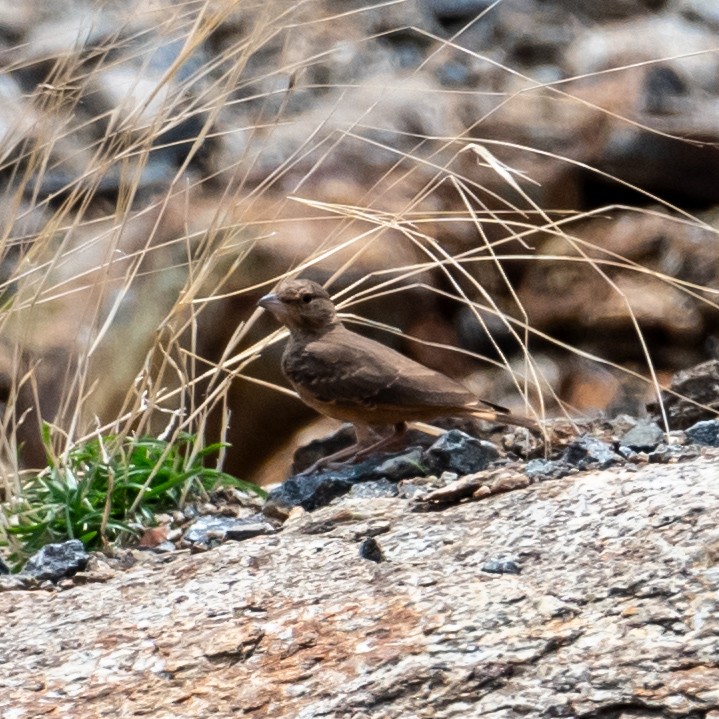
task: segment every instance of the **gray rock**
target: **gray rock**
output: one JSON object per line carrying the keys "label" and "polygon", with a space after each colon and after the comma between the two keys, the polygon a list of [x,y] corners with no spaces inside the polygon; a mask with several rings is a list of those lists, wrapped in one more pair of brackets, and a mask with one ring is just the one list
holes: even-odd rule
{"label": "gray rock", "polygon": [[630,461],[636,461],[639,457],[638,453],[626,446],[620,445],[617,449],[618,454],[624,459]]}
{"label": "gray rock", "polygon": [[253,516],[237,520],[233,526],[227,529],[225,536],[227,540],[241,541],[261,535],[272,534],[277,531],[274,526],[267,521],[262,514],[257,514]]}
{"label": "gray rock", "polygon": [[377,563],[379,563],[385,560],[385,558],[380,545],[374,537],[368,537],[361,542],[359,550],[359,553],[362,558]]}
{"label": "gray rock", "polygon": [[[712,420],[719,409],[719,360],[713,359],[677,373],[672,379],[670,386],[671,392],[662,393],[662,403],[667,414],[670,426],[674,429],[685,429],[704,420]],[[657,403],[650,403],[647,407],[654,415],[659,416],[659,407]]]}
{"label": "gray rock", "polygon": [[276,529],[260,514],[245,518],[238,518],[212,515],[199,517],[188,527],[183,536],[183,544],[199,544],[207,546],[215,546],[227,540],[234,540],[239,541],[262,534],[272,534]]}
{"label": "gray rock", "polygon": [[355,498],[365,498],[390,497],[397,496],[398,492],[397,484],[386,479],[379,479],[381,480],[363,482],[353,485],[348,496]]}
{"label": "gray rock", "polygon": [[21,571],[40,580],[48,580],[55,582],[64,577],[69,577],[80,571],[84,570],[89,560],[89,556],[80,540],[74,539],[59,543],[53,543],[47,545],[29,559]]}
{"label": "gray rock", "polygon": [[331,470],[310,475],[297,475],[287,480],[281,485],[270,492],[263,508],[264,514],[274,514],[276,509],[289,509],[296,506],[301,506],[306,510],[311,511],[327,504],[334,499],[349,492],[354,483],[352,476],[352,468],[340,470],[336,472]]}
{"label": "gray rock", "polygon": [[474,438],[459,430],[451,430],[442,436],[429,448],[423,453],[423,462],[432,473],[440,474],[445,471],[455,472],[460,475],[469,474],[483,470],[500,457],[499,451],[492,443]]}
{"label": "gray rock", "polygon": [[521,568],[519,564],[512,560],[489,560],[482,565],[482,571],[493,574],[521,574]]}
{"label": "gray rock", "polygon": [[652,451],[662,441],[664,434],[661,428],[654,422],[646,422],[640,421],[623,435],[619,441],[621,445],[635,451]]}
{"label": "gray rock", "polygon": [[688,456],[688,450],[684,447],[676,445],[668,445],[661,443],[653,451],[648,453],[647,456],[648,461],[652,463],[664,463],[673,458],[680,458],[684,456]]}
{"label": "gray rock", "polygon": [[425,475],[426,471],[422,462],[422,451],[417,448],[413,448],[406,453],[391,457],[380,464],[374,471],[375,474],[382,477],[396,482],[408,478]]}
{"label": "gray rock", "polygon": [[26,574],[13,574],[9,575],[0,575],[0,593],[14,591],[36,588],[40,585],[37,579]]}
{"label": "gray rock", "polygon": [[707,420],[698,422],[686,430],[686,436],[692,442],[697,444],[710,446],[719,447],[719,420]]}
{"label": "gray rock", "polygon": [[536,481],[541,481],[551,479],[557,479],[568,475],[574,469],[564,461],[556,460],[535,459],[528,462],[525,467],[525,473],[532,479]]}
{"label": "gray rock", "polygon": [[301,473],[316,462],[324,457],[350,446],[354,444],[356,440],[354,430],[351,425],[344,425],[331,435],[327,437],[319,438],[297,448],[294,453],[293,460],[293,472]]}
{"label": "gray rock", "polygon": [[621,461],[621,457],[615,453],[611,446],[601,440],[589,435],[584,435],[568,445],[565,451],[562,459],[567,463],[581,469],[597,465],[601,468],[605,468],[610,466],[618,461]]}
{"label": "gray rock", "polygon": [[321,469],[311,474],[297,474],[287,480],[281,485],[270,492],[263,508],[263,513],[270,516],[280,516],[292,507],[301,506],[308,511],[312,511],[351,491],[356,486],[356,493],[365,493],[361,485],[370,483],[367,496],[388,496],[388,492],[395,496],[397,490],[391,491],[387,485],[376,483],[383,480],[390,480],[397,482],[405,478],[420,476],[427,473],[422,466],[425,461],[420,449],[414,448],[396,456],[381,455],[372,457],[360,463],[344,465],[337,468]]}
{"label": "gray rock", "polygon": [[177,548],[173,541],[167,540],[163,542],[152,548],[152,551],[157,554],[165,554],[177,551]]}

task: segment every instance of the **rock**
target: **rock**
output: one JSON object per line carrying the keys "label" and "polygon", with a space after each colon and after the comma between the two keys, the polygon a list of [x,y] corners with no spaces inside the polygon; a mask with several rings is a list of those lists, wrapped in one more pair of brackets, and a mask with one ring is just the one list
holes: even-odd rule
{"label": "rock", "polygon": [[648,452],[652,450],[662,441],[664,434],[660,427],[654,422],[650,422],[640,421],[623,435],[619,441],[621,445],[635,451],[644,451]]}
{"label": "rock", "polygon": [[165,554],[173,552],[177,550],[175,543],[169,540],[166,540],[157,545],[153,547],[153,551],[158,554]]}
{"label": "rock", "polygon": [[10,574],[10,569],[0,557],[0,575],[5,575]]}
{"label": "rock", "polygon": [[541,481],[552,479],[558,479],[567,475],[576,470],[564,461],[558,460],[535,459],[528,462],[525,467],[525,472],[532,480]]}
{"label": "rock", "polygon": [[47,545],[29,559],[23,568],[22,573],[30,575],[38,580],[48,580],[56,582],[65,577],[71,577],[77,572],[85,569],[90,558],[81,541],[74,539],[59,543],[53,543]]}
{"label": "rock", "polygon": [[183,543],[187,545],[199,544],[211,547],[221,543],[226,540],[234,540],[239,541],[262,534],[270,534],[276,531],[273,525],[268,522],[263,515],[259,514],[246,518],[238,518],[212,515],[199,517],[192,522],[183,535]]}
{"label": "rock", "polygon": [[391,497],[397,496],[398,492],[397,484],[386,479],[378,479],[380,480],[363,482],[353,485],[350,490],[349,497],[362,498]]}
{"label": "rock", "polygon": [[601,468],[607,468],[621,459],[607,443],[589,435],[585,435],[567,445],[563,457],[563,461],[580,469],[585,469],[591,466],[597,465]]}
{"label": "rock", "polygon": [[715,447],[719,447],[719,420],[709,420],[701,421],[686,430],[686,435],[689,440],[697,444],[705,445]]}
{"label": "rock", "polygon": [[664,463],[688,458],[692,456],[690,449],[679,445],[668,445],[661,442],[655,449],[647,454],[647,460],[651,463]]}
{"label": "rock", "polygon": [[283,510],[289,511],[292,507],[300,506],[309,512],[327,504],[335,498],[347,493],[353,486],[352,472],[355,467],[336,471],[331,470],[310,475],[297,475],[288,479],[281,485],[270,492],[263,508],[263,513],[269,516],[281,516]]}
{"label": "rock", "polygon": [[475,473],[485,469],[494,461],[500,457],[499,450],[492,443],[474,438],[458,430],[451,430],[442,436],[422,454],[423,462],[432,473],[439,473],[446,471],[451,471],[461,475]]}
{"label": "rock", "polygon": [[454,503],[471,496],[488,481],[483,473],[477,473],[459,478],[454,475],[454,479],[450,481],[446,481],[447,477],[450,473],[443,473],[440,482],[444,482],[444,486],[431,490],[424,494],[420,494],[414,497],[415,501],[430,503]]}
{"label": "rock", "polygon": [[639,460],[639,454],[627,446],[621,445],[617,449],[617,453],[624,459],[628,461],[634,461]]}
{"label": "rock", "polygon": [[374,562],[379,563],[385,560],[385,558],[380,545],[374,537],[368,537],[361,542],[359,550],[360,557]]}
{"label": "rock", "polygon": [[389,458],[376,467],[374,471],[376,475],[395,482],[412,477],[427,474],[423,465],[423,461],[422,451],[417,448],[411,448],[408,452]]}
{"label": "rock", "polygon": [[261,535],[276,533],[275,527],[265,519],[262,514],[257,514],[250,517],[237,520],[235,524],[227,529],[225,535],[228,540],[240,541]]}
{"label": "rock", "polygon": [[[224,717],[244,714],[285,719],[323,717],[532,717],[709,717],[719,709],[719,660],[717,653],[719,574],[716,569],[719,459],[710,455],[681,465],[646,465],[630,475],[621,467],[586,473],[424,513],[412,513],[401,499],[344,498],[274,535],[243,543],[229,542],[202,554],[179,553],[170,560],[143,551],[143,561],[103,582],[62,591],[0,593],[3,623],[0,647],[0,717],[61,716],[91,716]],[[375,523],[381,550],[390,561],[377,563],[360,557],[360,543]],[[303,524],[333,518],[326,533],[305,533]]]}
{"label": "rock", "polygon": [[138,547],[142,549],[150,549],[158,547],[167,541],[170,528],[168,524],[161,524],[158,526],[146,528],[143,532],[138,543]]}
{"label": "rock", "polygon": [[[719,410],[719,360],[713,359],[677,373],[672,377],[669,392],[662,393],[662,402],[672,429],[686,429],[701,420],[714,418]],[[648,408],[655,416],[659,417],[659,406],[655,403],[650,403]]]}
{"label": "rock", "polygon": [[[353,490],[356,496],[393,496],[397,494],[396,486],[392,487],[391,481],[398,482],[403,479],[425,475],[427,460],[419,448],[411,448],[403,453],[396,455],[379,454],[356,464],[348,464],[335,468],[320,469],[311,474],[297,474],[270,492],[263,508],[263,514],[284,518],[292,507],[299,506],[310,512]],[[308,457],[320,457],[325,455],[326,446],[321,439]],[[317,453],[317,447],[322,447],[321,451]]]}
{"label": "rock", "polygon": [[521,574],[521,566],[512,560],[490,560],[485,562],[481,568],[482,571],[493,574]]}
{"label": "rock", "polygon": [[25,574],[13,574],[11,575],[0,575],[0,593],[14,591],[29,589],[38,587],[39,583],[35,578]]}

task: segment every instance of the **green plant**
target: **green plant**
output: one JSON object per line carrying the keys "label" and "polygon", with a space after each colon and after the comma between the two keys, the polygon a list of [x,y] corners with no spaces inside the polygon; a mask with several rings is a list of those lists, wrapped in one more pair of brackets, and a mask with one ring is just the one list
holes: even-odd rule
{"label": "green plant", "polygon": [[[226,446],[220,443],[198,448],[197,437],[182,433],[173,442],[149,437],[129,437],[101,436],[77,445],[60,458],[56,458],[48,451],[49,466],[24,485],[22,496],[5,505],[0,520],[0,541],[10,546],[10,560],[16,566],[47,543],[74,538],[81,540],[87,548],[96,548],[137,535],[142,527],[152,523],[156,513],[181,506],[189,499],[202,498],[219,486],[230,486],[265,495],[259,487],[203,465],[203,460]],[[46,445],[49,449],[49,436],[46,431]]]}

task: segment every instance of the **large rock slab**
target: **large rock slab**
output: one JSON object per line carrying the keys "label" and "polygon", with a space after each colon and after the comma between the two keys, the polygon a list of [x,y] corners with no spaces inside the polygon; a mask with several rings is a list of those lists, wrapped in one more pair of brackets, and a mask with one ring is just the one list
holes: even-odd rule
{"label": "large rock slab", "polygon": [[[428,511],[426,503],[395,498],[343,498],[320,510],[292,516],[281,533],[225,544],[203,554],[162,555],[95,584],[53,591],[8,591],[1,594],[0,716],[18,719],[41,716],[268,717],[495,717],[716,717],[719,710],[719,527],[719,452],[709,448],[705,457],[681,464],[589,472]],[[360,548],[369,537],[379,550],[374,561],[362,558]],[[501,565],[513,571],[485,571]]]}

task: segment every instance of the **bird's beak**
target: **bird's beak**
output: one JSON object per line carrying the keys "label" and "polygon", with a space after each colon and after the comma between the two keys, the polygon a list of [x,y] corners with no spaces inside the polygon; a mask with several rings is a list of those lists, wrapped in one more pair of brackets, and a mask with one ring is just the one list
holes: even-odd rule
{"label": "bird's beak", "polygon": [[275,293],[270,293],[263,296],[258,302],[258,306],[271,312],[274,314],[281,311],[283,305]]}

